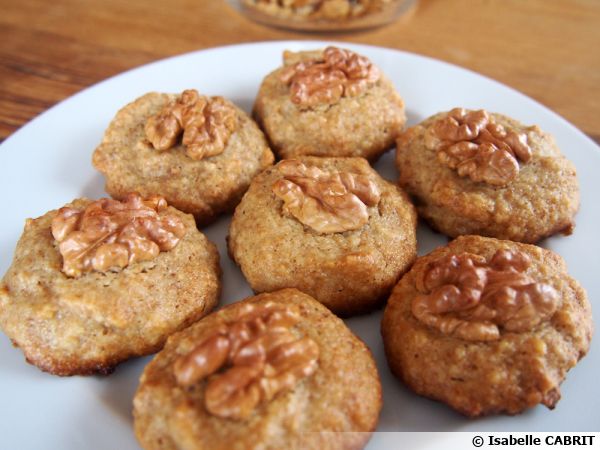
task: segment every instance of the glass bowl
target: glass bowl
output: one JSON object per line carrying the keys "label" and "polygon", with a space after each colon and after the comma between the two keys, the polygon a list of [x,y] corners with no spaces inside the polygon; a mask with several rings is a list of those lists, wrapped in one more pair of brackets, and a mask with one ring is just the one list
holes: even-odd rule
{"label": "glass bowl", "polygon": [[303,31],[326,32],[333,32],[357,30],[377,27],[390,23],[406,12],[415,4],[417,0],[229,0],[229,3],[249,18],[262,24],[276,27]]}

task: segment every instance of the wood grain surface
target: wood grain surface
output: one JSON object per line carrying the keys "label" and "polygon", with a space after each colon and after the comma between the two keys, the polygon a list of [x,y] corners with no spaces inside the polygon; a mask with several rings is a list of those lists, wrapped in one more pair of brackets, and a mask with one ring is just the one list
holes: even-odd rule
{"label": "wood grain surface", "polygon": [[250,41],[293,39],[328,39],[384,46],[427,55],[477,71],[525,93],[561,115],[600,143],[600,0],[419,0],[410,12],[393,24],[377,29],[355,33],[311,34],[269,28],[252,22],[241,15],[224,0],[52,0],[1,0],[0,19],[0,139],[4,139],[29,120],[61,100],[105,78],[154,60],[199,49]]}

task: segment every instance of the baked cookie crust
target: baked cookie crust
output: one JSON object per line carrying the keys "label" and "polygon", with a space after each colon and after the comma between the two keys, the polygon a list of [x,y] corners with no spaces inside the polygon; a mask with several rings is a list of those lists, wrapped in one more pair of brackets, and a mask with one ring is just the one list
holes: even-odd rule
{"label": "baked cookie crust", "polygon": [[213,221],[219,214],[233,210],[246,190],[252,178],[258,173],[273,163],[274,158],[263,134],[246,113],[230,102],[225,101],[237,111],[237,127],[229,138],[223,153],[195,161],[187,155],[185,146],[179,143],[167,151],[157,151],[146,138],[145,127],[147,120],[161,111],[168,103],[177,99],[179,95],[153,92],[144,95],[122,108],[111,122],[105,133],[101,143],[93,154],[92,163],[106,178],[106,190],[113,198],[122,199],[130,192],[139,192],[142,196],[161,195],[173,206],[180,210],[194,215],[199,225],[204,225]]}
{"label": "baked cookie crust", "polygon": [[406,194],[396,186],[380,177],[363,158],[330,158],[304,157],[297,160],[306,165],[326,170],[365,174],[382,191],[378,205],[368,207],[369,218],[365,225],[355,230],[333,233],[320,234],[284,211],[284,202],[274,194],[272,186],[284,177],[278,168],[284,161],[257,176],[235,212],[230,227],[228,239],[229,254],[240,267],[254,292],[268,292],[287,287],[294,287],[314,297],[337,314],[348,315],[363,313],[378,307],[399,278],[410,266],[416,257],[416,213]]}
{"label": "baked cookie crust", "polygon": [[532,153],[531,160],[521,166],[515,179],[504,186],[496,186],[462,176],[439,160],[436,150],[429,149],[425,142],[428,129],[439,119],[447,117],[448,112],[435,115],[404,132],[397,141],[396,164],[400,174],[400,185],[413,196],[420,216],[427,220],[433,228],[451,237],[474,234],[529,243],[533,243],[557,233],[570,234],[574,227],[574,217],[579,207],[579,189],[575,167],[560,152],[552,136],[542,131],[536,126],[529,127],[501,114],[489,113],[493,120],[508,129],[524,133]]}
{"label": "baked cookie crust", "polygon": [[[567,373],[589,350],[593,329],[590,304],[583,288],[567,274],[565,264],[561,257],[551,251],[536,246],[475,236],[464,236],[418,259],[411,270],[404,276],[394,289],[386,307],[382,323],[382,333],[387,359],[392,372],[417,394],[443,402],[466,416],[473,417],[500,413],[517,414],[540,403],[552,409],[561,397],[559,388]],[[551,317],[526,331],[509,331],[500,328],[500,338],[486,341],[462,339],[429,326],[418,320],[410,308],[418,294],[417,281],[432,263],[448,255],[466,252],[484,257],[488,262],[499,249],[522,252],[530,258],[531,264],[526,271],[527,275],[554,288],[558,294],[558,307]]]}
{"label": "baked cookie crust", "polygon": [[[350,332],[344,323],[312,298],[294,289],[284,290],[251,297],[228,306],[208,316],[185,330],[170,337],[165,347],[144,370],[134,401],[134,427],[136,436],[145,450],[182,448],[191,449],[272,449],[293,448],[329,450],[363,448],[376,427],[382,403],[380,383],[375,363],[367,346]],[[247,304],[264,305],[268,303],[298,308],[301,320],[292,327],[291,331],[312,339],[319,347],[318,367],[313,374],[297,383],[292,390],[281,392],[271,400],[258,406],[248,418],[240,419],[220,418],[209,413],[204,405],[206,379],[187,387],[179,386],[173,373],[176,360],[191,351],[210,330],[224,321],[233,321]]]}
{"label": "baked cookie crust", "polygon": [[[192,216],[169,207],[161,214],[175,215],[185,224],[186,234],[172,250],[161,253],[150,261],[133,263],[119,272],[89,272],[78,278],[70,278],[62,272],[62,257],[51,231],[51,223],[58,210],[53,210],[38,218],[27,220],[24,231],[17,245],[13,261],[0,285],[0,327],[23,352],[28,362],[47,372],[58,375],[109,374],[118,363],[132,357],[154,353],[162,347],[168,335],[191,324],[206,314],[217,304],[220,291],[220,276],[219,257],[216,247],[197,229]],[[83,208],[92,202],[87,199],[77,199],[67,206]]]}
{"label": "baked cookie crust", "polygon": [[[252,114],[267,135],[274,151],[280,159],[296,158],[304,155],[323,156],[359,156],[373,161],[394,145],[394,141],[403,129],[406,120],[403,100],[396,91],[391,81],[382,74],[376,83],[361,94],[353,97],[343,97],[333,104],[323,104],[308,108],[300,108],[290,99],[290,88],[280,79],[285,66],[277,69],[265,77],[259,89]],[[308,59],[321,52],[299,52],[294,59]]]}

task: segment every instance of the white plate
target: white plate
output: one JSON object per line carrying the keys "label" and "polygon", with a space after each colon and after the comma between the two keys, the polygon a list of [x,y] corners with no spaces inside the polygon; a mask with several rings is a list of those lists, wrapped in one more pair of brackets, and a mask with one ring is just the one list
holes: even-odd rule
{"label": "white plate", "polygon": [[[280,64],[282,51],[323,47],[324,42],[273,42],[225,47],[192,53],[157,62],[114,77],[77,94],[44,113],[7,139],[0,148],[2,211],[0,246],[0,275],[8,268],[25,219],[38,216],[77,197],[85,196],[96,198],[103,196],[103,178],[91,167],[91,155],[110,120],[120,107],[148,91],[179,92],[191,86],[206,94],[225,95],[249,112],[261,78]],[[554,135],[561,149],[577,166],[582,193],[576,231],[572,236],[550,238],[542,244],[561,254],[567,261],[571,274],[582,282],[594,304],[600,293],[600,278],[597,274],[600,243],[596,233],[600,215],[592,196],[600,190],[600,154],[596,145],[578,130],[554,113],[516,91],[469,71],[428,58],[392,50],[358,45],[341,44],[369,56],[393,81],[406,102],[410,125],[434,113],[457,106],[486,109],[509,115],[527,124],[537,124]],[[123,363],[111,377],[81,377],[61,378],[49,375],[26,363],[20,351],[11,347],[9,339],[0,333],[0,434],[3,448],[18,449],[50,448],[73,449],[139,448],[132,433],[131,402],[139,376],[149,357]],[[538,406],[517,417],[494,417],[469,421],[443,405],[414,395],[392,377],[385,362],[379,330],[381,311],[346,321],[371,348],[376,358],[384,388],[384,404],[378,431],[598,431],[598,415],[594,405],[600,396],[597,374],[600,370],[600,355],[596,339],[589,354],[569,374],[562,386],[563,398],[554,411]],[[241,274],[226,254],[225,243],[229,216],[203,231],[219,246],[224,271],[222,305],[252,294]],[[423,254],[446,241],[422,226],[419,231],[419,253]],[[376,164],[376,168],[389,179],[397,178],[391,151]],[[382,447],[380,439],[373,439],[369,448]]]}

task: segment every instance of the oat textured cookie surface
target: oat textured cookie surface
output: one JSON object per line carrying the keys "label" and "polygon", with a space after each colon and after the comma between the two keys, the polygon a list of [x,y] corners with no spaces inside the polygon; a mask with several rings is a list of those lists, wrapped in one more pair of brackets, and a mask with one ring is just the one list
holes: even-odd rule
{"label": "oat textured cookie surface", "polygon": [[553,252],[536,246],[475,236],[463,236],[419,259],[395,287],[386,307],[382,323],[382,332],[387,359],[392,372],[416,393],[445,403],[465,415],[472,417],[499,413],[516,414],[541,403],[552,409],[560,399],[560,386],[566,375],[589,350],[593,329],[591,307],[584,290],[567,272],[563,259]]}
{"label": "oat textured cookie surface", "polygon": [[366,345],[350,332],[344,323],[312,298],[294,289],[287,289],[257,296],[229,305],[185,330],[170,337],[165,347],[144,370],[134,400],[134,424],[136,436],[145,450],[181,448],[221,450],[236,448],[253,449],[270,449],[293,448],[330,450],[363,448],[376,427],[381,406],[381,387],[375,363]]}
{"label": "oat textured cookie surface", "polygon": [[284,66],[267,75],[260,87],[254,106],[254,115],[267,135],[274,150],[280,158],[294,158],[304,155],[327,156],[359,156],[373,160],[392,147],[395,139],[402,130],[405,122],[404,104],[391,82],[366,58],[350,51],[333,47],[320,51],[284,53]]}
{"label": "oat textured cookie surface", "polygon": [[535,126],[526,126],[506,116],[481,110],[475,111],[456,108],[451,111],[433,116],[402,134],[397,142],[396,164],[400,174],[400,183],[415,199],[419,213],[436,229],[451,237],[469,234],[475,234],[530,243],[534,243],[545,237],[558,233],[570,234],[574,226],[574,217],[579,207],[579,188],[575,167],[561,154],[552,137]]}
{"label": "oat textured cookie surface", "polygon": [[257,176],[235,212],[229,231],[228,242],[229,253],[241,268],[254,292],[266,292],[292,286],[314,297],[338,314],[347,315],[365,312],[378,306],[401,275],[410,267],[416,256],[416,213],[406,194],[396,186],[380,177],[363,158],[329,158],[306,157],[296,160],[285,160]]}
{"label": "oat textured cookie surface", "polygon": [[148,93],[122,108],[111,122],[93,156],[93,166],[105,175],[107,192],[115,198],[122,198],[129,192],[136,191],[145,196],[161,195],[174,207],[194,215],[199,224],[205,224],[214,220],[220,213],[232,210],[239,201],[254,175],[273,163],[273,156],[262,133],[246,113],[222,97],[208,97],[200,95],[194,90],[186,90],[182,94]]}
{"label": "oat textured cookie surface", "polygon": [[168,335],[192,323],[210,311],[217,303],[220,290],[219,256],[215,246],[196,228],[194,218],[164,204],[147,206],[137,198],[128,197],[126,202],[107,199],[96,201],[78,199],[58,210],[53,210],[38,218],[28,220],[16,248],[13,261],[0,286],[0,327],[23,352],[27,361],[48,372],[59,375],[110,373],[118,363],[131,357],[153,353],[161,348]]}

